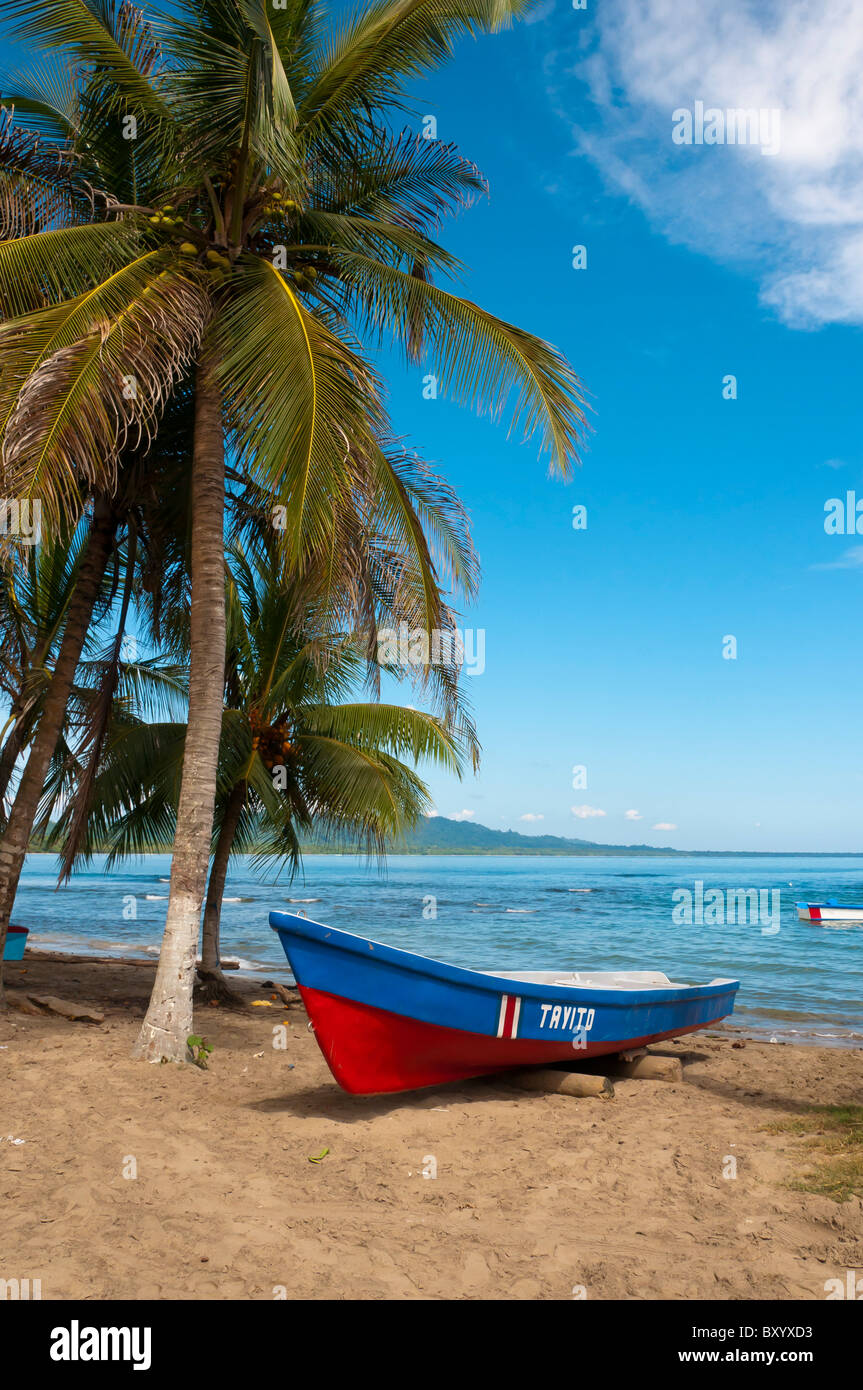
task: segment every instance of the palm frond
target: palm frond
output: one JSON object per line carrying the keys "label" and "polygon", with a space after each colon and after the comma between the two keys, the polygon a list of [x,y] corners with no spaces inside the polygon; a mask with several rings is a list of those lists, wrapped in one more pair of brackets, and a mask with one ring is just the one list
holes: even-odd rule
{"label": "palm frond", "polygon": [[181,269],[164,269],[164,254],[154,250],[143,255],[85,296],[0,327],[0,418],[5,422],[2,461],[6,483],[16,496],[40,498],[49,530],[73,508],[81,481],[113,488],[119,457],[126,447],[152,438],[165,403],[201,343],[211,307],[205,291]]}
{"label": "palm frond", "polygon": [[411,325],[419,324],[442,389],[461,402],[498,416],[511,399],[512,429],[521,429],[523,440],[537,436],[552,470],[567,479],[579,457],[580,433],[586,428],[584,392],[581,382],[558,351],[533,335],[491,315],[477,305],[412,276],[360,254],[339,249],[329,251],[341,278],[367,327],[383,339],[389,332],[410,356]]}
{"label": "palm frond", "polygon": [[[48,229],[0,240],[0,313],[8,319],[27,314],[47,304],[84,293],[127,264],[135,254],[139,237],[132,225],[114,221]],[[22,200],[19,188],[12,193],[13,208],[8,214],[8,220],[30,218],[29,189]]]}
{"label": "palm frond", "polygon": [[379,0],[352,15],[324,52],[324,60],[298,111],[306,134],[342,133],[361,124],[369,108],[385,109],[404,105],[404,84],[449,60],[457,38],[500,29],[529,7],[530,0]]}
{"label": "palm frond", "polygon": [[152,32],[133,5],[104,0],[39,0],[0,0],[0,17],[12,22],[19,38],[31,40],[40,50],[72,56],[80,63],[96,65],[120,96],[140,109],[162,118],[170,114],[151,77],[155,53]]}
{"label": "palm frond", "polygon": [[5,107],[11,107],[15,115],[35,134],[65,143],[73,139],[79,130],[78,87],[71,69],[58,60],[35,61],[27,70],[16,70],[9,73],[0,72],[0,93]]}
{"label": "palm frond", "polygon": [[335,506],[352,485],[347,461],[353,449],[371,448],[377,392],[372,371],[309,312],[285,277],[267,261],[247,255],[241,259],[243,275],[212,327],[225,396],[227,424],[239,459],[259,485],[268,487],[285,512],[280,519],[288,552],[295,560],[326,544],[334,525]]}
{"label": "palm frond", "polygon": [[488,184],[474,163],[465,158],[454,144],[425,139],[408,130],[394,136],[386,129],[371,129],[346,147],[329,149],[315,165],[313,188],[315,210],[394,223],[428,233],[449,214],[470,206],[477,197],[488,194]]}

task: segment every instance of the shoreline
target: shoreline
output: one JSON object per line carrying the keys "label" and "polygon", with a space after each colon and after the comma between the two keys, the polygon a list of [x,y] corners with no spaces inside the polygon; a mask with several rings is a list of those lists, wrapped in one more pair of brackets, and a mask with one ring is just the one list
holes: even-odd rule
{"label": "shoreline", "polygon": [[272,1299],[280,1286],[290,1299],[570,1300],[577,1285],[592,1299],[824,1299],[826,1281],[859,1264],[863,1235],[863,1191],[836,1199],[806,1177],[827,1161],[796,1128],[821,1107],[862,1103],[863,1059],[859,1050],[763,1043],[710,1030],[662,1046],[683,1062],[683,1082],[620,1080],[611,1100],[525,1093],[498,1076],[395,1095],[355,1098],[340,1091],[325,1065],[297,995],[287,1006],[257,979],[230,977],[246,1008],[196,1007],[195,1027],[213,1046],[208,1068],[149,1065],[129,1059],[151,987],[150,970],[123,964],[25,960],[6,964],[8,986],[73,1000],[103,1017],[94,1023],[10,1012],[0,1018],[0,1066],[5,1084],[0,1165],[6,1263],[42,1281],[42,1299]]}
{"label": "shoreline", "polygon": [[[859,1032],[849,1025],[846,1031],[824,1019],[816,1019],[810,1026],[790,1027],[793,1022],[805,1025],[805,1018],[766,1019],[747,1023],[740,1018],[745,1009],[736,1011],[731,1020],[717,1026],[723,1033],[755,1041],[848,1050],[863,1050],[863,1031]],[[96,961],[100,958],[120,964],[131,964],[137,968],[149,965],[156,969],[159,946],[140,944],[136,946],[107,945],[92,938],[71,938],[68,949],[53,942],[49,947],[28,945],[24,960],[48,962],[54,957]],[[287,978],[293,988],[293,976],[286,961],[267,962],[226,955],[223,959],[223,968],[230,970],[232,980],[245,979],[252,983],[268,975]]]}
{"label": "shoreline", "polygon": [[[483,848],[475,847],[462,848],[444,845],[415,848],[391,845],[385,852],[386,858],[416,857],[467,858],[545,857],[579,859],[600,857],[623,858],[746,858],[863,859],[863,851],[720,850],[676,849],[669,847],[634,847],[598,844],[587,849],[528,847]],[[300,846],[303,860],[318,858],[344,858],[365,861],[369,858],[363,851]],[[128,856],[130,861],[152,858],[170,858],[172,846],[163,847]],[[32,847],[27,850],[28,857],[38,855],[57,861],[57,852],[40,847]],[[94,854],[108,855],[106,850],[93,850]]]}

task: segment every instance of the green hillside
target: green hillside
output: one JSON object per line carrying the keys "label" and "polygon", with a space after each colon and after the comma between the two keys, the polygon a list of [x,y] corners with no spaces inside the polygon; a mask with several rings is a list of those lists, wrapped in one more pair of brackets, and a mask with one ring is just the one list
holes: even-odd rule
{"label": "green hillside", "polygon": [[[480,824],[437,816],[423,819],[402,841],[392,843],[387,847],[390,853],[431,854],[502,854],[551,854],[666,853],[678,853],[674,850],[660,849],[645,844],[631,845],[612,845],[551,835],[526,835],[510,830],[495,830]],[[306,852],[326,852],[344,848],[312,843],[302,846]]]}

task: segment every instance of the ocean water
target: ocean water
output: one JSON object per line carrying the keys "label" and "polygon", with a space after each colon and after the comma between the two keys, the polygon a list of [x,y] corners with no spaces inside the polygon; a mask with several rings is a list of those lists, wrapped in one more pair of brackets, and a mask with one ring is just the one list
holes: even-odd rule
{"label": "ocean water", "polygon": [[[771,856],[673,859],[659,855],[578,857],[390,856],[382,877],[375,865],[351,856],[308,856],[302,877],[273,882],[238,858],[227,879],[222,918],[222,956],[239,958],[243,968],[288,980],[291,976],[279,942],[267,923],[270,909],[302,911],[320,921],[467,967],[501,969],[660,969],[676,982],[701,983],[720,976],[742,980],[733,1025],[751,1035],[863,1047],[863,925],[824,927],[797,921],[797,900],[863,901],[863,858],[787,858]],[[157,951],[166,914],[170,859],[150,855],[105,874],[100,859],[58,891],[53,856],[30,855],[22,876],[13,920],[31,929],[33,946],[116,955]],[[741,921],[730,922],[730,892],[748,889],[762,893]],[[715,910],[698,913],[698,883],[725,896],[708,898]],[[687,922],[684,892],[691,894],[692,914]]]}

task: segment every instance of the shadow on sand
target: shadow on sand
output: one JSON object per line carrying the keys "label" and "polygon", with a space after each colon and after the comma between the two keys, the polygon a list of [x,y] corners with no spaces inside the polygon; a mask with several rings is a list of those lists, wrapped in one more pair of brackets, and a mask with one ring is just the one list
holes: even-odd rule
{"label": "shadow on sand", "polygon": [[249,1102],[247,1108],[266,1114],[280,1114],[284,1113],[330,1119],[343,1123],[350,1123],[393,1113],[402,1109],[425,1110],[443,1107],[479,1104],[503,1097],[516,1098],[524,1093],[517,1092],[496,1077],[487,1077],[465,1082],[455,1082],[425,1089],[373,1096],[351,1095],[341,1090],[335,1082],[301,1089],[294,1092]]}

